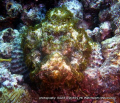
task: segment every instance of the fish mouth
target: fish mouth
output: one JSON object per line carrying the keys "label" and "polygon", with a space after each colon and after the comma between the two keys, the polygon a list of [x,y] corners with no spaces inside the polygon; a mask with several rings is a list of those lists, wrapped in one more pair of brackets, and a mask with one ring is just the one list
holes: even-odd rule
{"label": "fish mouth", "polygon": [[68,71],[64,69],[60,70],[49,70],[45,71],[44,69],[44,71],[40,71],[39,73],[39,77],[43,82],[51,84],[61,84],[67,81],[71,80],[72,76],[72,72]]}
{"label": "fish mouth", "polygon": [[73,74],[71,70],[71,66],[67,64],[62,55],[60,52],[57,52],[53,54],[52,55],[48,61],[41,66],[41,70],[39,72],[39,79],[40,79],[44,82],[52,84],[60,84],[66,81],[72,80],[71,79]]}

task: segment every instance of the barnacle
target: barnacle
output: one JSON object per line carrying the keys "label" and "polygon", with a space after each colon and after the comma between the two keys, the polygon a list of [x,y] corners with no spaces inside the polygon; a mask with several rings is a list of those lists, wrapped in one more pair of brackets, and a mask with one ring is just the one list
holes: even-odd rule
{"label": "barnacle", "polygon": [[89,63],[89,58],[92,51],[92,44],[95,44],[87,35],[84,29],[79,29],[76,27],[77,19],[73,17],[73,14],[69,11],[68,11],[66,7],[61,7],[55,8],[47,12],[45,20],[43,20],[41,24],[34,27],[29,27],[27,31],[22,36],[22,46],[24,53],[25,61],[27,65],[31,72],[30,73],[30,77],[32,81],[36,82],[40,89],[44,91],[43,94],[47,96],[48,92],[46,91],[52,91],[53,89],[60,88],[68,89],[73,88],[78,88],[79,86],[78,84],[82,81],[84,77],[83,72],[85,70]]}

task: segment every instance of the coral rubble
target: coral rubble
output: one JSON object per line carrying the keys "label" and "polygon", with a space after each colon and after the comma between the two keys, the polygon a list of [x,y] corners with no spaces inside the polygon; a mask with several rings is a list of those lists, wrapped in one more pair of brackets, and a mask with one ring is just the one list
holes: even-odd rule
{"label": "coral rubble", "polygon": [[[23,8],[23,12],[21,18],[21,19],[25,25],[36,25],[34,24],[39,23],[45,18],[45,14],[46,10],[44,6],[42,7],[38,7],[34,6],[36,7],[30,6],[26,5],[28,6],[24,6]],[[42,5],[42,4],[41,3],[41,5]],[[30,8],[32,9],[29,9]]]}
{"label": "coral rubble", "polygon": [[18,3],[16,3],[16,2],[12,0],[8,1],[10,0],[6,1],[6,9],[7,13],[10,17],[14,17],[18,15],[22,10],[22,6]]}
{"label": "coral rubble", "polygon": [[1,92],[0,101],[3,103],[7,103],[5,102],[9,103],[13,102],[12,103],[20,102],[18,103],[24,103],[22,102],[27,103],[31,103],[32,101],[31,97],[28,91],[27,92],[27,88],[22,87],[11,89],[7,89],[3,87],[4,88],[0,88],[0,94]]}
{"label": "coral rubble", "polygon": [[82,3],[81,3],[77,0],[69,0],[71,1],[68,0],[65,2],[61,4],[62,0],[59,1],[59,5],[62,4],[60,5],[65,5],[70,12],[71,10],[71,14],[72,12],[74,17],[78,17],[79,19],[83,19],[83,7]]}
{"label": "coral rubble", "polygon": [[7,69],[5,68],[7,67],[4,63],[0,63],[0,86],[1,84],[0,91],[0,102],[3,103],[7,103],[5,102],[10,103],[12,102],[15,103],[17,102],[24,103],[22,102],[31,103],[30,101],[32,101],[30,96],[31,96],[26,87],[20,85],[22,82],[23,84],[23,76],[21,75],[11,74],[11,72]]}

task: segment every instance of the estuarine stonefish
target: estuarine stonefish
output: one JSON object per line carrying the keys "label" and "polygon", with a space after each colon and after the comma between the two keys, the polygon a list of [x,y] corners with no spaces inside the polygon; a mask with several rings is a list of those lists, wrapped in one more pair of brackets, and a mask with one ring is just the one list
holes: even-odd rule
{"label": "estuarine stonefish", "polygon": [[29,27],[27,31],[22,36],[22,47],[24,52],[24,56],[25,62],[27,65],[30,71],[30,77],[32,81],[36,84],[39,89],[39,93],[43,96],[63,96],[61,95],[72,96],[73,91],[75,95],[79,94],[81,97],[85,94],[81,91],[80,86],[81,82],[83,81],[84,75],[83,73],[89,64],[90,58],[92,51],[92,46],[96,46],[96,43],[91,40],[87,35],[84,29],[77,28],[76,24],[77,24],[78,20],[72,16],[74,15],[69,11],[63,6],[64,7],[53,8],[55,9],[50,10],[47,12],[45,20],[43,20],[41,24],[34,27]]}

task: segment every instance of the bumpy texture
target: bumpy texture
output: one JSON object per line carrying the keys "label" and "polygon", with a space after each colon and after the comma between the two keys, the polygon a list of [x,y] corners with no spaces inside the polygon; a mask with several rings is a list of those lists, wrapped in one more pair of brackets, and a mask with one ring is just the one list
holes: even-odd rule
{"label": "bumpy texture", "polygon": [[[0,52],[0,56],[1,60],[0,61],[2,61],[2,59],[10,59],[11,58],[11,53],[13,46],[12,47],[12,42],[16,33],[17,32],[12,29],[12,28],[8,28],[0,32],[0,49],[1,47]],[[12,60],[10,60],[10,61],[11,61]]]}
{"label": "bumpy texture", "polygon": [[[120,61],[119,63],[120,59],[120,52],[118,51],[116,51],[110,55],[111,56],[107,58],[109,59],[106,59],[102,66],[97,70],[99,70],[99,74],[98,85],[104,89],[101,89],[101,92],[104,93],[108,93],[108,94],[112,93],[113,97],[116,97],[116,100],[119,99],[119,94],[120,90],[119,86],[120,88],[120,81],[119,83],[120,79],[120,74],[119,76],[120,70]],[[116,102],[116,103],[120,103],[118,102],[120,101]]]}
{"label": "bumpy texture", "polygon": [[11,63],[11,67],[9,67],[11,73],[16,74],[24,74],[24,78],[25,77],[29,74],[28,73],[26,66],[24,62],[23,53],[23,51],[21,47],[21,39],[19,38],[20,34],[19,33],[16,29],[8,28],[0,32],[0,49],[1,47],[0,52],[0,62],[9,62]]}
{"label": "bumpy texture", "polygon": [[[74,91],[72,90],[78,90],[78,88],[80,89],[78,84],[80,84],[84,77],[83,72],[85,70],[89,63],[89,59],[92,52],[92,46],[97,45],[97,44],[92,41],[87,35],[84,29],[77,29],[75,25],[77,20],[75,19],[74,18],[72,14],[63,6],[64,7],[55,8],[49,11],[48,11],[45,21],[43,21],[40,25],[33,28],[32,27],[28,28],[27,32],[22,36],[23,40],[22,45],[24,53],[26,63],[31,72],[30,73],[30,78],[39,86],[41,95],[48,96],[68,95],[68,96],[72,95]],[[62,92],[55,93],[54,90],[60,88],[61,88]],[[82,92],[77,94],[82,94]],[[68,93],[65,91],[69,91]]]}
{"label": "bumpy texture", "polygon": [[[59,5],[65,5],[70,12],[74,14],[73,15],[74,17],[78,17],[80,20],[83,19],[83,7],[82,3],[81,3],[77,0],[65,0],[67,1],[60,0],[59,3]],[[62,4],[62,2],[63,2],[63,3]]]}
{"label": "bumpy texture", "polygon": [[112,54],[118,51],[120,48],[119,46],[120,36],[114,36],[114,37],[107,39],[104,41],[102,41],[102,52],[105,59],[109,58],[111,55]]}
{"label": "bumpy texture", "polygon": [[102,65],[103,61],[103,56],[101,51],[101,47],[100,44],[96,44],[95,42],[94,47],[92,47],[92,52],[89,60],[90,62],[88,67],[86,68],[92,68],[93,69],[94,67],[95,71],[97,67],[98,68]]}
{"label": "bumpy texture", "polygon": [[[0,30],[4,30],[0,32],[0,98],[0,102],[4,103],[9,102],[17,102],[46,103],[120,103],[120,61],[120,50],[119,46],[120,36],[120,18],[120,0],[47,0],[49,1],[41,0],[14,0],[0,0]],[[66,6],[66,8],[57,8],[53,9],[48,12],[45,20],[41,24],[37,26],[42,20],[42,15],[40,14],[45,14],[44,10],[41,11],[41,9],[46,8],[46,10],[56,7],[58,2],[59,2],[58,6]],[[22,82],[27,83],[32,88],[32,92],[28,93],[28,87],[24,88]],[[25,61],[30,71],[30,75],[31,81],[25,78],[29,72],[27,70],[25,66]],[[29,26],[35,25],[35,27],[29,27],[25,34],[24,30],[27,28],[23,24],[23,23]],[[26,95],[24,102],[21,100],[21,93]],[[79,100],[75,97],[83,97],[84,99]],[[22,32],[22,49],[21,46],[21,38],[20,37]],[[56,99],[50,99],[50,97],[56,97]],[[14,30],[10,28],[15,28],[20,31]],[[86,29],[87,35],[82,28]],[[106,97],[113,97],[110,99],[104,98]],[[98,97],[104,97],[103,100]],[[30,94],[30,100],[28,95],[26,94]],[[25,95],[22,95],[23,99]],[[89,36],[92,40],[87,37]],[[78,28],[74,25],[76,24]],[[23,56],[25,60],[24,63]],[[24,82],[23,78],[26,80]]]}
{"label": "bumpy texture", "polygon": [[[118,2],[111,6],[110,11],[109,11],[111,15],[113,25],[114,25],[113,29],[116,30],[117,28],[118,31],[117,32],[119,32],[120,26],[120,1],[118,1]],[[115,31],[116,36],[117,34]],[[119,36],[119,33],[118,34]]]}
{"label": "bumpy texture", "polygon": [[8,69],[8,63],[2,63],[4,62],[0,63],[0,103],[32,103],[32,101],[38,101],[38,103],[39,103],[37,94],[33,91],[26,85],[25,84],[23,85],[19,85],[23,83],[23,76],[21,75],[15,74],[11,74],[11,73]]}
{"label": "bumpy texture", "polygon": [[3,103],[31,103],[32,101],[31,95],[29,93],[27,89],[28,88],[22,87],[16,88],[8,89],[4,87],[2,88],[0,88],[0,102]]}
{"label": "bumpy texture", "polygon": [[11,68],[10,69],[11,73],[16,74],[20,74],[24,75],[25,79],[27,77],[28,73],[29,73],[24,61],[23,52],[22,48],[21,47],[21,42],[20,35],[18,31],[16,31],[15,39],[13,41],[13,46],[12,44],[13,47],[11,53],[11,59],[12,57],[11,64]]}
{"label": "bumpy texture", "polygon": [[9,0],[7,1],[6,2],[6,7],[7,13],[10,17],[14,17],[18,15],[22,10],[22,6],[14,1],[13,0]]}
{"label": "bumpy texture", "polygon": [[[40,23],[45,17],[46,10],[45,7],[32,7],[34,6],[30,7],[28,4],[27,8],[25,5],[23,8],[23,12],[21,18],[24,24],[27,25],[31,25]],[[30,8],[32,9],[29,9]]]}
{"label": "bumpy texture", "polygon": [[[21,83],[23,82],[23,76],[22,75],[11,74],[11,72],[8,70],[9,64],[8,63],[6,63],[7,65],[5,65],[5,63],[0,63],[0,84],[1,84],[1,88],[3,86],[7,88],[17,87]],[[7,66],[8,65],[8,66]]]}

